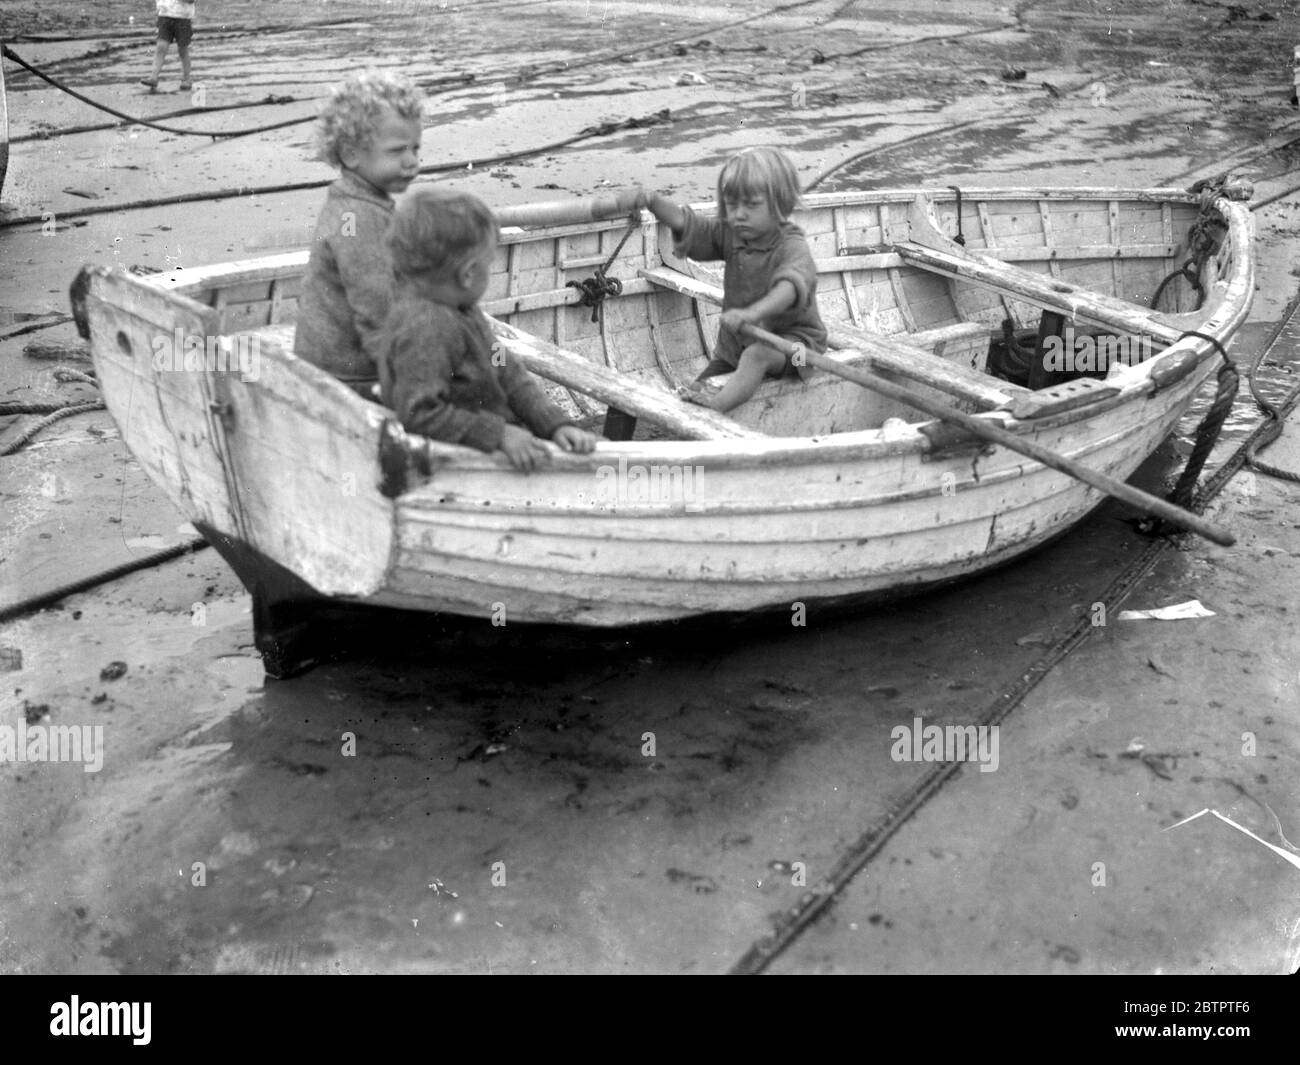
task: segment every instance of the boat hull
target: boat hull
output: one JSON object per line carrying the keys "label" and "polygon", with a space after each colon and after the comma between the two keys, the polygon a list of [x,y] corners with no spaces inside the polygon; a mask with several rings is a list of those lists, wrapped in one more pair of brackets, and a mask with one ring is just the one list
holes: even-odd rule
{"label": "boat hull", "polygon": [[[387,412],[291,354],[292,314],[305,254],[144,281],[109,270],[85,274],[80,309],[108,405],[136,459],[224,552],[261,604],[326,601],[456,614],[493,622],[613,626],[896,597],[1002,565],[1060,535],[1102,500],[1099,491],[1001,446],[936,434],[934,421],[837,380],[814,389],[773,382],[732,421],[674,401],[664,386],[698,367],[716,333],[715,275],[672,256],[670,241],[643,220],[622,295],[591,322],[565,282],[608,253],[622,223],[507,231],[489,309],[505,319],[497,334],[581,418],[625,408],[667,427],[675,438],[602,442],[591,456],[556,453],[547,468],[524,477],[496,456],[405,435]],[[1196,233],[1197,200],[1176,191],[984,190],[961,206],[967,249],[913,244],[927,229],[910,192],[814,198],[807,221],[833,326],[862,348],[836,353],[940,398],[1117,480],[1126,480],[1169,434],[1218,363],[1212,342],[1180,334],[1192,328],[1226,342],[1246,316],[1254,283],[1249,214],[1237,203],[1214,201],[1220,241],[1203,269],[1208,296],[1199,312],[1174,303],[1155,313],[1139,303],[1182,258]],[[1163,352],[1075,389],[1030,392],[981,373],[996,318],[1071,305],[1082,323],[1150,332]],[[181,358],[177,345],[187,337],[218,338],[218,366]],[[924,204],[931,223],[955,229],[956,204],[937,196]],[[268,609],[258,627],[268,647],[278,622]],[[256,360],[240,355],[239,337],[257,339]]]}

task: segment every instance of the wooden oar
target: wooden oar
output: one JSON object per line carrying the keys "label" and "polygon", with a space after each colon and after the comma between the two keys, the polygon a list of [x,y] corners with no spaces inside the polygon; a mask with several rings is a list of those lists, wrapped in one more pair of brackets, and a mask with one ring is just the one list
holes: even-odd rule
{"label": "wooden oar", "polygon": [[757,327],[746,325],[740,329],[746,335],[793,357],[801,352],[808,364],[921,410],[934,417],[961,427],[974,435],[1017,452],[1077,479],[1140,510],[1192,531],[1220,545],[1231,546],[1236,538],[1223,528],[1167,501],[1084,466],[1062,455],[980,418],[964,413],[909,389],[840,363]]}
{"label": "wooden oar", "polygon": [[628,216],[630,212],[626,207],[620,207],[617,195],[602,195],[571,200],[551,201],[504,207],[493,211],[499,226],[536,227],[558,225],[578,224]]}

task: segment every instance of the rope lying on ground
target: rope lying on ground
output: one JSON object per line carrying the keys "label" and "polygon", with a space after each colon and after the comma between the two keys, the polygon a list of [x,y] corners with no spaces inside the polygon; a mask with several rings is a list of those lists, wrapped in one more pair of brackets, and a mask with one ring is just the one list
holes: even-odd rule
{"label": "rope lying on ground", "polygon": [[[496,82],[508,84],[530,81],[548,74],[563,73],[624,59],[637,54],[748,24],[771,16],[818,3],[823,0],[795,0],[737,20],[644,43],[628,49],[599,54],[575,61],[555,61],[534,66],[517,67],[507,72],[482,78],[471,73],[440,79],[450,83],[443,91],[449,91],[458,84],[469,82],[481,85]],[[242,131],[196,131],[163,126],[152,121],[129,116],[85,97],[22,59],[4,45],[3,53],[30,72],[89,105],[128,121],[172,133],[231,138],[313,121],[315,115]],[[292,31],[306,25],[327,26],[342,23],[400,17],[400,12],[389,15],[373,14],[300,25],[287,25],[247,31],[253,33]],[[507,3],[500,6],[529,6],[528,1],[520,4]],[[102,127],[87,127],[75,131],[80,132]],[[241,32],[224,35],[229,37],[245,35]],[[14,140],[34,139],[31,134]],[[121,47],[136,47],[135,41]],[[221,34],[206,39],[221,39]],[[93,58],[101,52],[82,58]],[[540,3],[548,0],[532,0]]]}
{"label": "rope lying on ground", "polygon": [[[1282,408],[1262,395],[1257,386],[1255,375],[1265,357],[1277,341],[1300,305],[1300,292],[1296,293],[1286,307],[1269,337],[1256,354],[1247,373],[1247,380],[1253,399],[1268,417],[1248,442],[1244,454],[1244,464],[1266,475],[1294,482],[1300,483],[1300,474],[1264,463],[1258,459],[1257,452],[1273,443],[1282,433],[1285,415]],[[1291,398],[1300,390],[1298,385]]]}
{"label": "rope lying on ground", "polygon": [[[105,405],[101,399],[59,407],[31,426],[18,437],[0,449],[0,457],[12,455],[21,449],[48,426],[62,419],[78,414],[105,409]],[[0,414],[7,413],[0,408]]]}
{"label": "rope lying on ground", "polygon": [[[131,32],[116,34],[94,32],[78,35],[16,34],[7,38],[12,42],[25,42],[41,44],[74,41],[120,41],[125,43],[102,44],[88,52],[56,59],[50,65],[64,66],[83,62],[98,61],[115,54],[151,45],[156,41],[156,34],[152,29],[144,32]],[[370,22],[393,18],[405,18],[405,13],[374,13],[299,24],[279,24],[260,27],[226,27],[222,25],[210,29],[205,27],[203,35],[204,43],[234,39],[250,35],[264,36],[272,34],[358,22]]]}
{"label": "rope lying on ground", "polygon": [[43,594],[0,609],[0,623],[5,623],[19,617],[51,606],[63,599],[145,568],[149,568],[210,546],[203,538],[194,538],[182,544],[161,550],[101,572]]}
{"label": "rope lying on ground", "polygon": [[[404,13],[387,14],[362,11],[350,16],[341,16],[326,20],[253,26],[229,26],[223,23],[213,31],[204,30],[204,41],[226,39],[249,35],[265,35],[360,22],[368,22],[388,18],[406,17]],[[113,33],[98,31],[89,31],[79,34],[29,33],[18,33],[11,36],[10,40],[35,43],[60,43],[76,41],[105,41],[118,40],[151,44],[157,39],[153,28]]]}
{"label": "rope lying on ground", "polygon": [[250,129],[231,131],[213,131],[186,129],[181,127],[170,126],[127,114],[87,97],[27,62],[6,45],[0,45],[0,53],[54,87],[90,106],[132,123],[178,135],[205,136],[213,139],[235,137],[282,128],[314,119],[315,115],[280,122]]}
{"label": "rope lying on ground", "polygon": [[12,402],[2,402],[0,406],[0,417],[4,417],[28,414],[46,414],[65,409],[69,404],[26,403]]}
{"label": "rope lying on ground", "polygon": [[[264,99],[211,107],[188,107],[151,116],[152,120],[205,114],[267,106],[276,106],[290,103],[315,101],[324,97],[298,97],[268,94]],[[9,138],[10,145],[24,142],[49,140],[64,136],[115,129],[136,123],[136,118],[128,121],[110,122],[44,130]]]}
{"label": "rope lying on ground", "polygon": [[27,324],[11,331],[0,335],[0,343],[17,337],[73,321],[72,317],[67,315],[61,315],[49,320]]}
{"label": "rope lying on ground", "polygon": [[[425,166],[419,169],[420,174],[444,173],[487,166],[551,152],[572,144],[626,130],[643,128],[671,122],[670,112],[664,109],[651,115],[587,127],[571,137],[533,148],[477,159]],[[335,178],[267,186],[227,189],[204,193],[188,193],[124,203],[97,205],[54,214],[54,219],[60,220],[160,206],[322,188],[332,184]],[[0,221],[0,229],[50,221],[51,212],[31,215]]]}
{"label": "rope lying on ground", "polygon": [[[198,537],[172,547],[160,550],[12,605],[0,610],[0,623],[46,608],[70,596],[145,568],[149,568],[210,546],[204,538]],[[35,413],[47,414],[0,451],[0,456],[7,456],[15,453],[49,425],[73,415],[106,408],[101,399],[64,405],[46,404],[0,404],[0,416]],[[76,381],[98,385],[91,375],[67,368],[59,368],[54,373],[61,380]]]}

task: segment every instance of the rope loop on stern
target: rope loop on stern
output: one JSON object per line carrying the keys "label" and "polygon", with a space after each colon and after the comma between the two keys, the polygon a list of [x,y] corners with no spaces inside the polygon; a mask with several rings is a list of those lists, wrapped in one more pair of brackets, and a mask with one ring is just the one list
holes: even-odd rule
{"label": "rope loop on stern", "polygon": [[1197,513],[1201,511],[1206,501],[1197,487],[1198,478],[1217,440],[1223,424],[1232,407],[1239,385],[1239,375],[1221,342],[1208,334],[1189,330],[1178,338],[1193,337],[1208,341],[1216,348],[1223,361],[1217,373],[1218,384],[1215,397],[1197,430],[1193,451],[1169,499],[1174,504]]}

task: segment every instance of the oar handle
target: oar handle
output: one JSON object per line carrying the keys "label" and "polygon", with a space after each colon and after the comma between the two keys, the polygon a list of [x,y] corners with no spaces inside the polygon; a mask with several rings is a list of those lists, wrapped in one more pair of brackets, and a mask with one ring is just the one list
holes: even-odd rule
{"label": "oar handle", "polygon": [[1046,466],[1067,474],[1140,510],[1192,531],[1222,546],[1231,546],[1236,538],[1225,529],[1165,500],[1082,465],[1067,457],[983,419],[974,417],[914,391],[858,369],[847,366],[755,326],[743,325],[740,331],[752,339],[764,343],[793,358],[803,358],[808,364],[914,407],[936,418],[962,427],[974,435],[1032,458]]}
{"label": "oar handle", "polygon": [[620,204],[618,195],[605,194],[579,199],[543,202],[505,207],[493,210],[500,227],[535,227],[584,223],[628,216],[634,212],[625,204]]}

